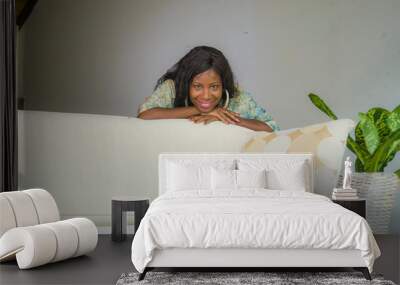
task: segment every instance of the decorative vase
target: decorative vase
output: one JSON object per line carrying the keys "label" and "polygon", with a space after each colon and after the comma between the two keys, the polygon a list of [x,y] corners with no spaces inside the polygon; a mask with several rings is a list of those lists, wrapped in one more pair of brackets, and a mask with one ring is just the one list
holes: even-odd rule
{"label": "decorative vase", "polygon": [[[390,218],[394,204],[396,191],[400,190],[400,179],[393,173],[374,172],[372,173],[353,173],[351,187],[358,190],[359,197],[366,200],[366,218],[374,234],[385,234],[389,233]],[[340,175],[338,180],[337,187],[341,189],[343,181],[343,175]]]}

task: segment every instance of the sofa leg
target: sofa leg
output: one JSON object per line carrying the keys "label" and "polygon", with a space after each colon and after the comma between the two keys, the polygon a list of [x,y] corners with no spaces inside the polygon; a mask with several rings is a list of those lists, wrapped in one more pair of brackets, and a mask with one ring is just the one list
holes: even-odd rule
{"label": "sofa leg", "polygon": [[143,272],[139,274],[138,281],[140,281],[144,279],[146,274],[148,270],[146,267]]}
{"label": "sofa leg", "polygon": [[372,280],[371,276],[367,267],[358,267],[353,269],[356,269],[354,270],[360,271],[362,272],[366,280]]}

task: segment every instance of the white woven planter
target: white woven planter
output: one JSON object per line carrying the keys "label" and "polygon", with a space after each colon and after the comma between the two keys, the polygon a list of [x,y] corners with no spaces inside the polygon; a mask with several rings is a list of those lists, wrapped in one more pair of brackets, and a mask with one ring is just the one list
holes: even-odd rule
{"label": "white woven planter", "polygon": [[[376,172],[374,173],[352,173],[352,188],[357,189],[359,193],[360,198],[366,199],[366,203],[367,207],[366,212],[367,220],[372,230],[376,234],[384,234],[389,233],[389,227],[392,210],[393,209],[396,191],[400,190],[400,181],[396,174]],[[337,186],[342,187],[343,178],[340,174]]]}

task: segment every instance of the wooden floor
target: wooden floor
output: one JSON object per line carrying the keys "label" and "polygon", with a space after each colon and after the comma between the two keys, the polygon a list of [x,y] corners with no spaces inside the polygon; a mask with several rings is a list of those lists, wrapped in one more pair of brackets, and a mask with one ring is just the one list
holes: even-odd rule
{"label": "wooden floor", "polygon": [[[88,255],[72,259],[27,270],[19,270],[15,261],[0,264],[0,285],[17,284],[115,284],[121,274],[125,272],[133,272],[134,268],[131,262],[130,255],[131,239],[118,243],[111,241],[110,235],[100,235],[98,245],[95,251]],[[376,261],[374,271],[378,273],[384,274],[385,278],[393,281],[399,284],[400,274],[400,237],[376,235],[376,239],[382,251],[382,257]]]}

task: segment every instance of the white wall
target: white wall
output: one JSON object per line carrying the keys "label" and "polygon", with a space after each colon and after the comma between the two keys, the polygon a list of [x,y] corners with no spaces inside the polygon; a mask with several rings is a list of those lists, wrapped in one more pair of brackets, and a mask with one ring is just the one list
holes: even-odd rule
{"label": "white wall", "polygon": [[[19,96],[25,96],[27,109],[134,116],[141,101],[152,92],[156,79],[191,48],[201,44],[212,45],[222,50],[230,61],[239,83],[253,94],[257,101],[268,109],[282,128],[296,127],[325,120],[325,116],[313,107],[306,96],[310,92],[319,93],[340,117],[357,119],[357,113],[376,106],[392,109],[400,103],[400,0],[324,0],[246,0],[121,0],[117,1],[101,0],[72,0],[66,1],[40,0],[20,33],[19,57],[24,61],[19,64]],[[398,195],[396,208],[393,214],[393,229],[400,234],[400,195]],[[392,171],[400,168],[399,154],[386,171]]]}

